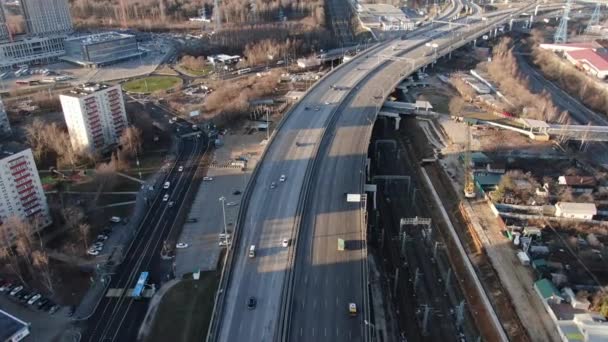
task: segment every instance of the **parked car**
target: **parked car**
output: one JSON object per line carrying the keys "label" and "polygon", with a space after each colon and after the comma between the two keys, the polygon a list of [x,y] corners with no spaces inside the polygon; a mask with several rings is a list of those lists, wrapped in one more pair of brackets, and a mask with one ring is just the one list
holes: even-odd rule
{"label": "parked car", "polygon": [[89,249],[88,251],[87,249],[87,254],[92,256],[96,256],[100,254],[100,251],[96,250]]}
{"label": "parked car", "polygon": [[49,314],[53,315],[54,314],[61,308],[59,305],[54,305],[48,310]]}
{"label": "parked car", "polygon": [[112,216],[110,219],[111,222],[116,223],[120,223],[121,219],[121,218],[116,216]]}
{"label": "parked car", "polygon": [[203,176],[203,181],[211,181],[214,179],[211,177],[205,176],[204,178]]}
{"label": "parked car", "polygon": [[181,242],[176,244],[176,248],[181,249],[187,248],[189,245],[187,243],[183,243]]}
{"label": "parked car", "polygon": [[42,310],[45,304],[47,304],[49,301],[49,299],[45,298],[41,298],[35,303],[35,307],[36,305],[37,309]]}
{"label": "parked car", "polygon": [[19,292],[23,290],[24,287],[20,285],[19,285],[15,287],[11,290],[10,295],[11,296],[16,296]]}
{"label": "parked car", "polygon": [[97,236],[97,240],[100,241],[104,241],[108,239],[108,236],[106,235],[101,234]]}
{"label": "parked car", "polygon": [[282,247],[286,248],[289,247],[289,239],[286,239],[286,238],[282,240]]}
{"label": "parked car", "polygon": [[36,294],[30,298],[27,303],[29,304],[27,305],[32,305],[42,297],[42,295],[38,294]]}
{"label": "parked car", "polygon": [[188,223],[194,223],[198,222],[198,219],[196,218],[190,218],[185,221]]}
{"label": "parked car", "polygon": [[234,190],[232,194],[235,195],[240,195],[243,193],[239,190]]}

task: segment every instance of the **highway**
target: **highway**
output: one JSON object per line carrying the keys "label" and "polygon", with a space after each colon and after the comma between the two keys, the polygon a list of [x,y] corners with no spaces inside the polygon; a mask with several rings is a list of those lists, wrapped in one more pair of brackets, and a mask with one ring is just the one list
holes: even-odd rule
{"label": "highway", "polygon": [[[161,261],[160,254],[164,240],[169,232],[195,173],[200,157],[206,146],[204,139],[191,138],[180,140],[178,157],[164,181],[168,181],[172,184],[168,190],[162,190],[153,200],[132,241],[127,250],[122,263],[115,274],[111,278],[109,289],[127,289],[122,295],[114,297],[104,297],[100,302],[94,314],[87,321],[87,329],[83,334],[82,341],[135,341],[141,323],[146,313],[148,305],[148,299],[138,300],[130,296],[131,290],[134,286],[141,272],[147,271],[151,274],[147,283],[155,285],[157,289],[167,280],[171,271],[170,261]],[[169,194],[169,200],[163,202],[162,198],[165,194]],[[184,170],[180,173],[177,166],[184,166]],[[172,208],[167,204],[171,201],[175,202]]]}
{"label": "highway", "polygon": [[[318,82],[281,122],[251,180],[235,234],[233,249],[221,283],[209,339],[221,341],[265,341],[285,339],[287,334],[294,340],[368,340],[369,330],[364,321],[368,319],[366,280],[366,250],[359,205],[346,204],[343,197],[345,192],[363,193],[364,169],[373,121],[383,102],[397,83],[417,69],[430,63],[437,57],[468,42],[471,36],[482,34],[463,25],[436,24],[408,36],[407,40],[395,40],[379,44],[339,67]],[[337,235],[350,241],[353,249],[337,254]],[[360,309],[358,317],[348,318],[347,309],[348,302],[356,302]],[[250,296],[257,298],[257,307],[251,311],[245,303]],[[256,245],[256,258],[247,258],[250,245]],[[291,238],[291,248],[281,248],[282,238]],[[283,183],[277,181],[283,173],[288,180]],[[479,25],[482,21],[478,18],[468,22]],[[428,41],[437,44],[435,48],[425,46]],[[278,185],[274,190],[269,187],[273,181]],[[293,273],[294,252],[296,263]]]}

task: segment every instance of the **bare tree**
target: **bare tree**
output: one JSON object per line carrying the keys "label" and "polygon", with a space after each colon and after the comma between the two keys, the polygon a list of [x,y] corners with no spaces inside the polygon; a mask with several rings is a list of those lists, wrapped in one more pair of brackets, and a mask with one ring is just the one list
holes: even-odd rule
{"label": "bare tree", "polygon": [[142,148],[142,133],[140,129],[133,126],[128,126],[123,132],[120,138],[120,144],[122,152],[127,156],[130,157],[140,152]]}
{"label": "bare tree", "polygon": [[86,223],[82,223],[78,225],[78,230],[80,235],[80,239],[83,241],[85,249],[88,249],[88,242],[90,231],[90,225]]}
{"label": "bare tree", "polygon": [[49,261],[48,254],[44,251],[36,250],[32,252],[32,259],[33,265],[38,272],[41,276],[42,282],[47,289],[50,293],[54,293],[54,287],[52,273],[51,269],[49,266]]}

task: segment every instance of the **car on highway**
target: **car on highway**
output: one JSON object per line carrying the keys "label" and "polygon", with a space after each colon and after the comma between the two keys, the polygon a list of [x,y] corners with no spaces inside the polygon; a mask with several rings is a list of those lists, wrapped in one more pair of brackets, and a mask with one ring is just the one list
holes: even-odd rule
{"label": "car on highway", "polygon": [[170,185],[170,182],[168,181],[166,181],[163,186],[164,189],[169,189]]}
{"label": "car on highway", "polygon": [[162,200],[166,202],[167,200],[168,202],[169,197],[169,196],[170,195],[166,194],[164,195]]}
{"label": "car on highway", "polygon": [[189,245],[186,243],[181,242],[176,244],[176,248],[181,249],[187,248]]}
{"label": "car on highway", "polygon": [[289,241],[290,243],[289,239],[285,238],[284,240],[283,238],[281,245],[283,245],[281,246],[285,248],[289,247]]}
{"label": "car on highway", "polygon": [[357,314],[357,307],[355,303],[349,303],[348,310],[349,314],[352,316],[358,315]]}
{"label": "car on highway", "polygon": [[120,217],[116,216],[112,216],[109,220],[114,223],[120,223],[121,219]]}
{"label": "car on highway", "polygon": [[270,189],[272,189],[276,188],[276,183],[274,182],[272,182],[270,186]]}
{"label": "car on highway", "polygon": [[178,172],[182,172],[184,168],[183,166],[179,166],[178,168]]}
{"label": "car on highway", "polygon": [[319,105],[318,107],[317,105],[314,109],[315,111],[319,111],[320,109]]}
{"label": "car on highway", "polygon": [[285,182],[286,178],[287,177],[283,174],[282,174],[279,179],[280,182]]}
{"label": "car on highway", "polygon": [[174,201],[169,201],[168,204],[169,209],[170,208],[174,206]]}
{"label": "car on highway", "polygon": [[232,194],[235,195],[240,195],[243,193],[239,190],[234,190]]}
{"label": "car on highway", "polygon": [[204,178],[203,176],[203,181],[211,181],[214,179],[211,177],[205,176]]}
{"label": "car on highway", "polygon": [[247,308],[250,310],[252,310],[256,308],[257,302],[256,298],[252,296],[248,298],[247,303]]}

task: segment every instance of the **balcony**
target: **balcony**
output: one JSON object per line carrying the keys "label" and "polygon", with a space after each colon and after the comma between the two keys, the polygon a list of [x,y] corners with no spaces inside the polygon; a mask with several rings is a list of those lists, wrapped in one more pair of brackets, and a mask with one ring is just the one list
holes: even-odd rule
{"label": "balcony", "polygon": [[26,164],[27,164],[27,161],[23,159],[21,159],[23,160],[10,166],[11,171],[12,170],[15,170],[17,168]]}

